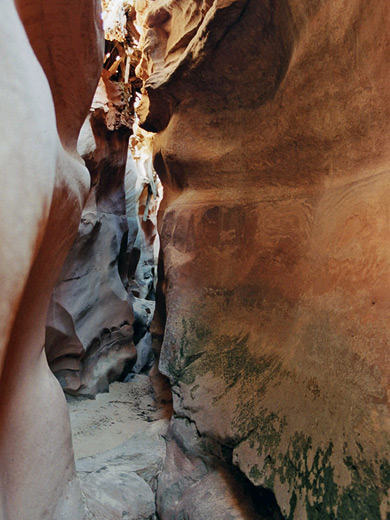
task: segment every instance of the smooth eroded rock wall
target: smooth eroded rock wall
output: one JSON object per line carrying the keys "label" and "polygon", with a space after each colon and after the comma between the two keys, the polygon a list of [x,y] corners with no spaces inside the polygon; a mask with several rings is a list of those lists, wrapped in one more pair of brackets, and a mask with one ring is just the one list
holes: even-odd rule
{"label": "smooth eroded rock wall", "polygon": [[45,323],[51,292],[75,235],[83,206],[89,189],[89,174],[75,148],[79,131],[88,111],[99,78],[102,60],[103,42],[99,2],[75,1],[69,0],[58,5],[49,1],[22,0],[15,2],[7,0],[2,4],[1,29],[1,71],[0,75],[1,131],[0,167],[1,185],[1,224],[0,283],[2,292],[0,353],[2,364],[0,386],[0,518],[5,520],[82,519],[84,515],[79,488],[76,479],[68,413],[62,390],[49,369],[43,349],[45,334]]}
{"label": "smooth eroded rock wall", "polygon": [[[110,80],[104,70],[89,115],[79,136],[78,149],[91,174],[92,188],[82,214],[76,239],[67,258],[53,293],[47,320],[45,345],[50,367],[67,393],[92,396],[107,390],[110,382],[125,379],[130,372],[137,373],[149,369],[153,361],[152,338],[149,330],[155,307],[155,276],[158,248],[156,236],[156,215],[161,195],[156,188],[145,214],[145,207],[148,190],[155,177],[150,152],[138,152],[140,138],[133,136],[129,149],[129,139],[132,134],[133,112],[128,102],[132,93],[125,83]],[[148,138],[145,133],[143,148],[147,148]]]}
{"label": "smooth eroded rock wall", "polygon": [[[215,498],[206,494],[208,472],[215,470],[206,457],[219,454],[214,442],[232,455],[222,460],[239,468],[256,494],[265,488],[273,492],[283,517],[291,519],[385,519],[390,513],[388,494],[390,486],[389,343],[390,217],[388,209],[389,196],[390,50],[388,33],[389,7],[387,2],[290,0],[281,2],[248,0],[201,2],[160,1],[138,7],[144,28],[144,61],[141,66],[146,82],[141,115],[145,128],[156,130],[155,165],[165,189],[164,212],[160,220],[166,294],[167,319],[160,368],[172,381],[175,413],[160,499],[162,520],[172,517],[163,495],[190,519],[210,518]],[[188,470],[196,439],[179,433],[176,425],[184,419],[192,423],[205,446],[194,455],[204,461],[197,492],[189,485]],[[177,445],[187,457],[172,478],[171,461]],[[174,25],[174,20],[186,12],[194,24]],[[250,518],[243,513],[227,511],[219,518]]]}

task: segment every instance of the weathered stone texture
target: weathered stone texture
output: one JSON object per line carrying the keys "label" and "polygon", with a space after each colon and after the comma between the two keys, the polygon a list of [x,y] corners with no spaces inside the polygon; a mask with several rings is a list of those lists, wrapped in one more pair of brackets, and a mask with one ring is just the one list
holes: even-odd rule
{"label": "weathered stone texture", "polygon": [[[144,102],[140,111],[145,128],[156,130],[155,165],[166,190],[161,228],[166,296],[167,319],[160,368],[172,380],[176,417],[189,417],[201,436],[233,449],[233,463],[256,485],[272,490],[284,516],[290,519],[385,519],[390,513],[388,497],[390,485],[389,342],[390,220],[388,202],[390,194],[389,165],[390,82],[389,3],[296,0],[279,2],[250,0],[189,2],[157,1],[140,8],[140,19],[145,26],[144,61],[140,66],[146,80]],[[169,493],[180,499],[189,492],[185,518],[209,518],[207,514],[193,513],[205,496],[191,492],[183,471],[182,489],[172,483]],[[192,439],[183,439],[183,450],[191,451]],[[184,14],[189,17],[186,24],[173,23]],[[171,468],[168,457],[165,480]]]}
{"label": "weathered stone texture", "polygon": [[153,180],[153,168],[150,160],[146,165],[129,150],[129,138],[132,132],[133,114],[129,107],[128,100],[130,95],[125,84],[108,80],[104,71],[89,115],[84,125],[78,143],[79,152],[85,160],[92,178],[92,188],[82,215],[77,236],[54,290],[48,316],[46,334],[46,350],[50,367],[68,393],[91,395],[108,390],[109,383],[124,377],[131,371],[137,373],[151,366],[153,356],[149,329],[154,311],[154,291],[158,244],[156,237],[156,215],[159,200],[157,191],[143,221],[145,194]]}

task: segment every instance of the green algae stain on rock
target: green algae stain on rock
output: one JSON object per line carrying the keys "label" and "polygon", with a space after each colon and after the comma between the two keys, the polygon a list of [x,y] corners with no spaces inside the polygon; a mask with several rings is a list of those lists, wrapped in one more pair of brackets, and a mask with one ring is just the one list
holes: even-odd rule
{"label": "green algae stain on rock", "polygon": [[256,380],[256,388],[262,381],[268,379],[263,377],[266,372],[271,370],[275,364],[276,357],[270,355],[261,357],[257,357],[250,353],[248,348],[249,334],[241,335],[214,335],[210,329],[200,324],[193,318],[183,318],[181,322],[181,331],[178,351],[175,357],[169,364],[169,371],[174,380],[179,380],[188,385],[193,384],[196,377],[210,372],[214,377],[222,378],[226,384],[223,394],[215,397],[215,403],[225,396],[231,388],[238,384],[245,385]]}
{"label": "green algae stain on rock", "polygon": [[351,485],[344,490],[340,497],[338,508],[338,517],[343,518],[356,518],[357,520],[381,518],[380,507],[382,499],[388,492],[390,485],[390,481],[388,477],[384,479],[380,469],[389,464],[387,461],[382,461],[379,465],[380,472],[378,473],[372,462],[364,459],[354,460],[348,456],[344,458],[344,462],[350,470],[352,478]]}
{"label": "green algae stain on rock", "polygon": [[289,515],[287,520],[293,520],[297,504],[297,496],[295,491],[293,491],[291,495],[290,501],[289,504],[290,510]]}
{"label": "green algae stain on rock", "polygon": [[252,481],[260,481],[262,478],[262,473],[259,469],[258,465],[256,463],[251,469],[249,473],[249,476]]}
{"label": "green algae stain on rock", "polygon": [[288,450],[280,460],[280,465],[278,469],[278,475],[281,483],[286,483],[292,492],[292,497],[295,492],[296,497],[293,501],[292,505],[297,504],[297,497],[304,497],[308,518],[315,518],[318,511],[324,519],[333,518],[333,509],[337,502],[338,487],[334,481],[334,470],[331,464],[331,458],[333,451],[333,444],[331,443],[324,447],[314,447],[311,437],[300,433],[296,433],[291,442]]}
{"label": "green algae stain on rock", "polygon": [[[367,461],[362,458],[355,460],[346,455],[341,462],[349,471],[351,478],[351,483],[343,487],[338,485],[335,480],[335,469],[332,465],[331,459],[334,452],[334,447],[332,442],[325,446],[314,447],[311,437],[301,433],[296,433],[289,444],[287,449],[283,455],[274,450],[275,446],[270,446],[257,432],[253,432],[250,437],[255,436],[257,442],[254,443],[260,452],[264,451],[267,447],[272,455],[272,460],[277,462],[272,468],[267,468],[266,462],[262,467],[257,464],[253,465],[248,475],[252,482],[273,488],[276,477],[280,483],[288,489],[290,494],[289,509],[285,512],[287,520],[295,520],[300,518],[300,513],[296,512],[298,503],[302,502],[308,520],[379,520],[386,518],[381,510],[381,503],[388,493],[390,484],[389,463],[383,460],[379,466],[381,471],[377,472],[371,461]],[[271,469],[273,477],[267,479],[265,474],[267,469]],[[257,443],[264,443],[261,447]]]}
{"label": "green algae stain on rock", "polygon": [[[384,511],[381,505],[390,487],[390,463],[385,460],[364,459],[362,449],[353,451],[355,459],[348,453],[348,447],[344,447],[344,456],[335,462],[335,450],[332,442],[324,442],[318,445],[307,432],[289,430],[287,416],[261,406],[264,396],[285,372],[278,357],[272,354],[252,355],[249,334],[226,335],[213,333],[211,329],[203,326],[194,318],[181,318],[180,336],[174,358],[170,362],[169,368],[172,378],[187,385],[197,385],[196,378],[209,374],[224,381],[223,390],[210,402],[217,414],[219,404],[233,389],[236,402],[235,410],[230,420],[238,442],[245,444],[254,460],[245,472],[255,485],[261,485],[273,490],[278,500],[278,487],[287,496],[283,512],[288,520],[300,520],[303,511],[308,520],[385,520],[388,508]],[[340,485],[334,463],[349,475],[349,484]]]}
{"label": "green algae stain on rock", "polygon": [[206,344],[208,343],[211,333],[208,329],[197,324],[195,319],[191,318],[187,319],[182,316],[181,323],[181,328],[177,332],[179,336],[178,344],[178,348],[172,348],[168,346],[167,350],[170,352],[170,358],[167,365],[167,374],[170,378],[172,383],[175,384],[180,381],[190,385],[194,382],[198,371],[191,368],[194,363],[203,356]]}

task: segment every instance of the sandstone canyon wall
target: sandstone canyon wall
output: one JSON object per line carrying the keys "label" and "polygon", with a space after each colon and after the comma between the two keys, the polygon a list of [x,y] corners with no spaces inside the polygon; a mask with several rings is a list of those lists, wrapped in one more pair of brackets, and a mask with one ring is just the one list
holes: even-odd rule
{"label": "sandstone canyon wall", "polygon": [[53,293],[47,321],[45,346],[50,367],[67,393],[93,396],[108,389],[109,383],[150,368],[153,361],[152,337],[149,329],[154,312],[157,259],[159,244],[156,228],[156,216],[161,195],[161,186],[153,168],[151,148],[152,139],[135,125],[134,104],[141,82],[134,73],[140,54],[137,45],[138,32],[134,24],[136,14],[131,2],[108,2],[103,2],[103,15],[106,43],[106,51],[102,75],[88,117],[83,126],[78,143],[78,151],[85,161],[92,179],[92,188],[82,214],[77,237],[67,258]]}
{"label": "sandstone canyon wall", "polygon": [[2,4],[0,39],[1,43],[0,102],[2,111],[0,125],[2,143],[0,148],[1,204],[0,232],[2,239],[0,251],[1,278],[0,413],[0,519],[5,520],[54,520],[82,519],[84,515],[79,488],[76,482],[69,421],[63,392],[48,367],[43,349],[45,334],[45,320],[52,290],[75,235],[89,187],[89,174],[76,150],[78,134],[89,109],[100,74],[103,55],[103,40],[99,1],[69,0],[58,4],[49,0],[5,0]]}
{"label": "sandstone canyon wall", "polygon": [[[137,1],[144,37],[140,74],[146,82],[140,114],[144,128],[157,132],[154,162],[165,189],[164,208],[160,223],[167,316],[160,368],[170,378],[174,397],[174,416],[170,430],[167,459],[157,492],[161,519],[260,518],[268,513],[255,506],[271,490],[281,511],[273,504],[273,518],[337,520],[387,519],[390,513],[389,315],[390,307],[390,170],[390,79],[389,5],[387,1],[343,0],[181,0]],[[252,492],[249,500],[239,499],[240,483]]]}
{"label": "sandstone canyon wall", "polygon": [[[133,111],[127,100],[131,95],[124,83],[112,81],[102,76],[91,110],[80,135],[78,148],[91,174],[92,188],[82,214],[77,236],[54,290],[48,316],[46,331],[46,350],[50,367],[67,393],[95,396],[97,392],[108,391],[108,383],[125,377],[130,371],[137,372],[149,368],[153,359],[150,326],[154,311],[155,274],[157,258],[156,219],[159,197],[157,188],[144,218],[148,186],[157,182],[150,159],[144,166],[146,152],[137,137],[132,136],[133,144],[129,150],[129,141],[133,124]],[[148,149],[148,139],[144,137],[144,148]]]}
{"label": "sandstone canyon wall", "polygon": [[[131,132],[132,118],[125,110],[124,95],[120,90],[120,84],[101,79],[88,118],[84,124],[77,147],[91,174],[92,187],[82,214],[77,236],[63,267],[59,280],[54,289],[47,320],[45,345],[50,368],[68,392],[83,392],[92,395],[99,390],[108,388],[109,374],[120,375],[127,360],[134,358],[135,350],[132,341],[132,331],[129,321],[132,313],[130,303],[119,273],[119,260],[121,249],[127,250],[128,225],[126,217],[124,179],[129,137]],[[115,355],[107,356],[112,344],[116,344]]]}

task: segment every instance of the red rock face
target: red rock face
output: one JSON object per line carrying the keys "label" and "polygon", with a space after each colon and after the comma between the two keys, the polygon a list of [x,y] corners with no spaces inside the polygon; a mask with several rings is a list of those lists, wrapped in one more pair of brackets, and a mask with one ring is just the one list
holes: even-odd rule
{"label": "red rock face", "polygon": [[[211,472],[206,442],[217,442],[211,450],[217,458],[219,446],[229,447],[233,462],[253,484],[272,490],[284,516],[293,519],[379,519],[389,514],[388,491],[390,486],[389,457],[390,426],[389,405],[390,218],[388,213],[390,148],[387,136],[390,122],[389,43],[386,28],[390,13],[387,2],[305,2],[239,1],[204,3],[194,31],[172,36],[178,42],[173,52],[166,43],[178,26],[170,25],[178,8],[175,2],[157,2],[141,14],[145,27],[145,74],[151,73],[145,87],[148,96],[141,111],[145,127],[157,130],[155,165],[165,187],[165,210],[161,220],[161,236],[165,270],[167,318],[160,368],[170,377],[173,387],[176,422],[185,417],[194,423],[203,444],[203,454],[191,452],[191,435],[178,434],[173,427],[167,465],[160,490],[161,517],[168,520],[184,508],[189,518],[211,518],[212,505],[195,514],[199,503],[206,501],[201,484],[187,493],[190,457],[202,458]],[[175,477],[168,473],[176,444],[186,451],[187,463],[180,463]],[[206,485],[207,470],[193,477]],[[164,8],[170,16],[158,18],[155,9]],[[201,3],[187,1],[189,14]],[[239,510],[229,510],[230,517],[241,518]]]}
{"label": "red rock face", "polygon": [[69,422],[65,401],[60,387],[48,367],[43,351],[46,315],[53,286],[76,233],[81,212],[89,187],[89,174],[77,153],[75,146],[80,128],[87,114],[100,73],[103,45],[98,2],[67,2],[59,7],[44,1],[17,1],[17,8],[22,24],[12,1],[7,0],[2,7],[1,26],[2,49],[1,102],[2,107],[1,130],[3,149],[0,156],[2,222],[0,231],[5,249],[1,253],[1,281],[2,297],[6,304],[2,305],[2,325],[0,351],[3,360],[0,384],[0,470],[1,474],[0,517],[9,520],[83,518],[84,514],[75,477]]}

